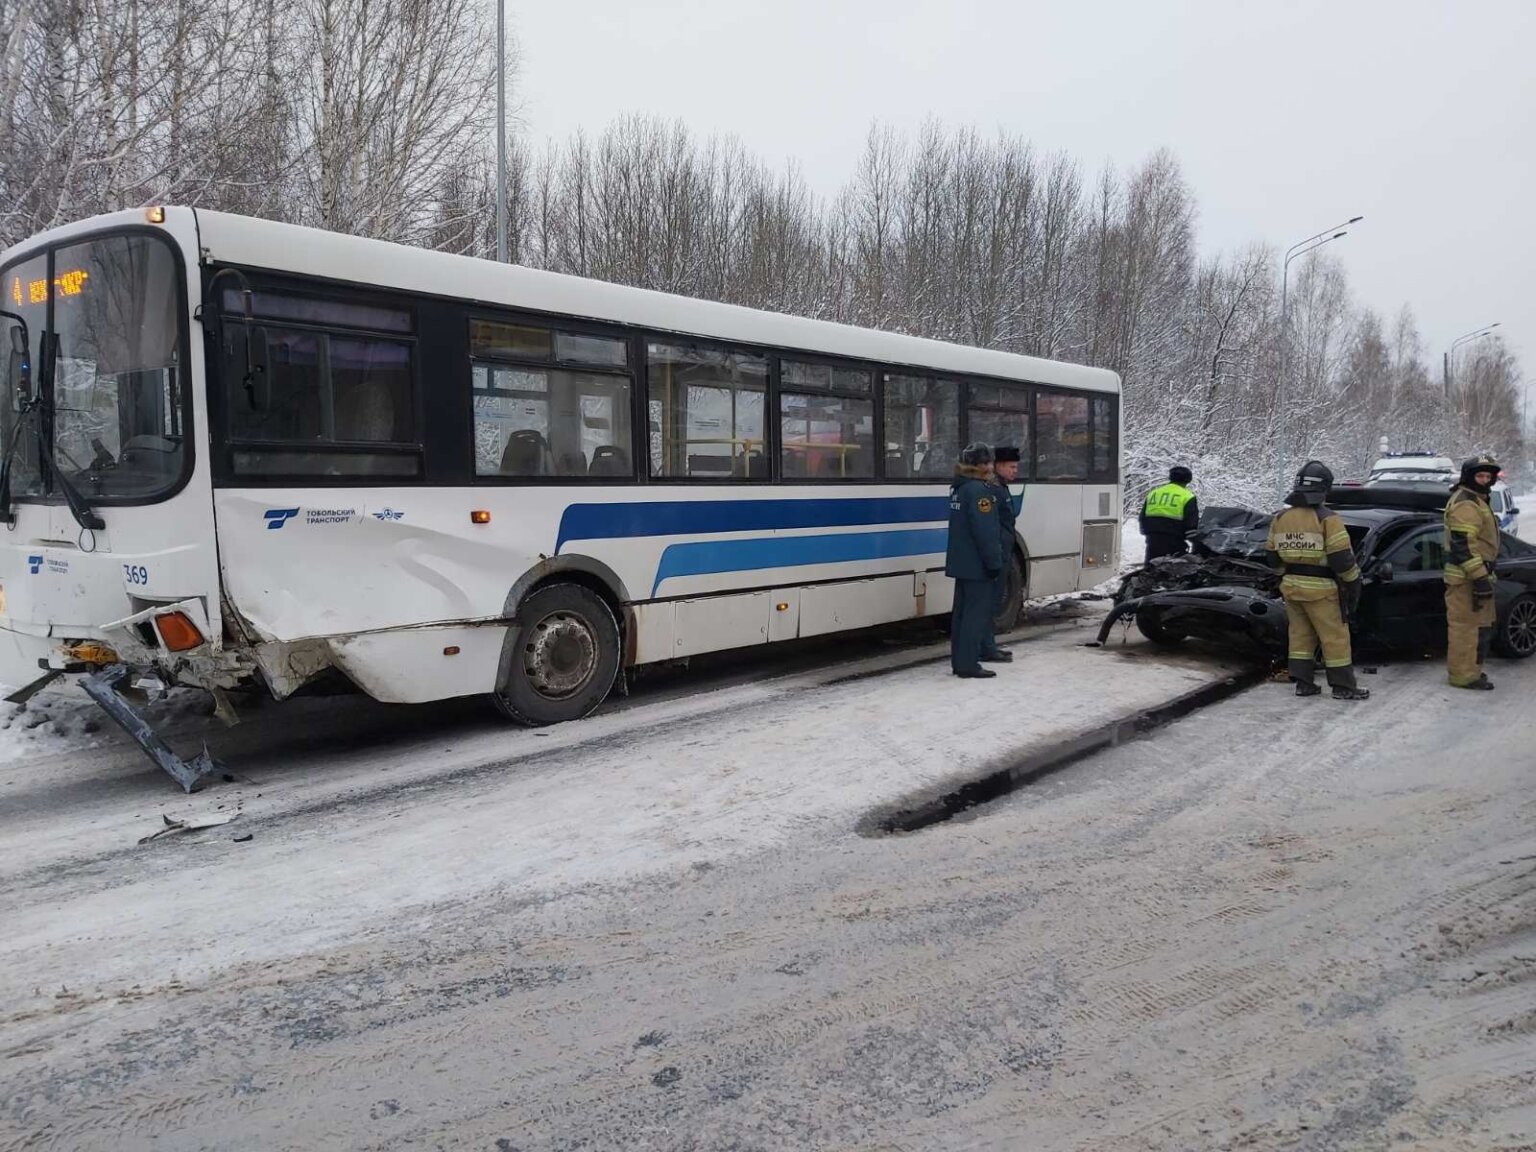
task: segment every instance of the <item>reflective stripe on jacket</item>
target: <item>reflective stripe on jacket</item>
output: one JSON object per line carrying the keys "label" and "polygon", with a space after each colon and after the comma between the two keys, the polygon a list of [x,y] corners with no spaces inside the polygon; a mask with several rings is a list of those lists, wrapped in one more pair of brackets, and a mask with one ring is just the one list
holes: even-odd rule
{"label": "reflective stripe on jacket", "polygon": [[1485,497],[1459,486],[1453,491],[1445,510],[1445,545],[1447,556],[1443,574],[1446,584],[1462,584],[1487,578],[1498,555],[1500,544],[1498,523]]}
{"label": "reflective stripe on jacket", "polygon": [[1326,508],[1298,506],[1287,508],[1272,519],[1266,549],[1277,557],[1282,569],[1281,593],[1298,601],[1322,599],[1336,594],[1338,583],[1351,583],[1361,577],[1352,549],[1347,529],[1342,520]]}

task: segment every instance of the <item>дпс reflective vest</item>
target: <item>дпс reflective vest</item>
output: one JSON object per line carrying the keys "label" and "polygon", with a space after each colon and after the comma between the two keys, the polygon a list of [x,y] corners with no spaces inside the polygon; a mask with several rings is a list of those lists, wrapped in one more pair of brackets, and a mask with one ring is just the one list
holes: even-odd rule
{"label": "\u0434\u043f\u0441 reflective vest", "polygon": [[1189,489],[1179,484],[1169,483],[1150,491],[1146,496],[1143,513],[1150,518],[1164,518],[1183,522],[1186,507],[1195,494]]}

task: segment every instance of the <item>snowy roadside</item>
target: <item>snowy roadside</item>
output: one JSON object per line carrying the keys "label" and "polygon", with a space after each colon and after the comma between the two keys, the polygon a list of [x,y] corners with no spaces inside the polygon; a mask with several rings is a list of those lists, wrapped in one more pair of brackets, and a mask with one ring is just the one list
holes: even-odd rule
{"label": "snowy roadside", "polygon": [[[1234,668],[1208,658],[1171,658],[1138,644],[1086,650],[1087,628],[1071,628],[1016,646],[1017,660],[984,685],[955,679],[933,663],[861,678],[796,677],[744,685],[540,732],[503,732],[491,747],[480,737],[446,744],[443,732],[344,755],[326,747],[270,764],[270,782],[188,799],[166,809],[187,816],[232,803],[244,808],[237,825],[136,845],[143,797],[46,810],[35,804],[16,820],[0,816],[0,894],[9,910],[0,957],[0,1012],[39,1008],[38,989],[23,973],[50,972],[50,983],[101,996],[165,981],[227,978],[231,967],[332,948],[414,916],[429,924],[436,906],[494,892],[537,899],[648,875],[676,876],[763,849],[849,837],[862,815],[923,789],[934,789],[1227,676]],[[350,784],[344,795],[307,793],[301,783],[333,769]]]}

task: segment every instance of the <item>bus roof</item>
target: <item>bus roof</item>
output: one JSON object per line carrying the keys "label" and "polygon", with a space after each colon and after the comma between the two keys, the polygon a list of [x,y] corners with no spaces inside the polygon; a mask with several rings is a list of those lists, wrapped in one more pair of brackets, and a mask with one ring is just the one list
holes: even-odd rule
{"label": "bus roof", "polygon": [[528,311],[566,315],[721,341],[798,349],[857,360],[1118,393],[1119,376],[1106,370],[770,312],[380,241],[217,212],[197,210],[201,246],[212,261],[471,300]]}
{"label": "bus roof", "polygon": [[[167,207],[167,223],[184,213],[195,220],[200,246],[207,261],[476,302],[532,312],[571,316],[698,338],[782,348],[936,372],[991,377],[1117,394],[1119,377],[1107,370],[697,299],[386,242],[213,211]],[[145,224],[145,210],[131,210],[79,221],[31,238],[11,250],[17,252],[107,228]]]}

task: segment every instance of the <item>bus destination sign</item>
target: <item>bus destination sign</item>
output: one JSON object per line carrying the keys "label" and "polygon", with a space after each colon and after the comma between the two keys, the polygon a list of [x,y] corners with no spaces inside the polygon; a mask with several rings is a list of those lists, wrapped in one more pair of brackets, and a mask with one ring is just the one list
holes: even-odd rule
{"label": "bus destination sign", "polygon": [[[46,303],[49,298],[49,283],[47,279],[37,279],[24,282],[20,277],[13,277],[9,292],[11,302],[18,307],[24,304],[35,304]],[[71,269],[56,276],[52,282],[55,298],[77,297],[84,293],[89,273],[82,269]]]}

